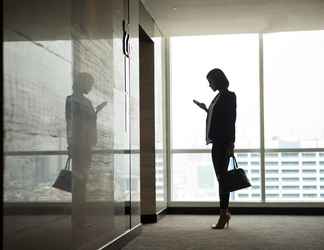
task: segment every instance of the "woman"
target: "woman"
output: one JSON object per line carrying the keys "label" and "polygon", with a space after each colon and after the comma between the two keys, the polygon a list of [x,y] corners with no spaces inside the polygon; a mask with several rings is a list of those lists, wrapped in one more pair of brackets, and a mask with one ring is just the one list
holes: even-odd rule
{"label": "woman", "polygon": [[220,212],[220,216],[217,224],[212,225],[212,229],[223,229],[227,223],[227,227],[231,216],[228,209],[229,205],[229,193],[223,191],[224,176],[226,175],[230,157],[233,153],[234,149],[235,135],[236,107],[236,97],[235,93],[228,90],[229,82],[222,70],[216,68],[210,71],[207,75],[207,79],[209,83],[209,87],[214,91],[218,90],[219,92],[211,103],[208,109],[204,103],[200,103],[194,100],[196,104],[207,112],[206,127],[206,144],[212,143],[212,159],[219,186]]}
{"label": "woman", "polygon": [[90,100],[86,96],[92,89],[94,82],[93,77],[87,73],[79,73],[73,85],[73,95],[67,96],[65,109],[66,113],[68,150],[70,158],[72,157],[72,207],[72,222],[76,229],[85,225],[86,209],[85,205],[86,201],[86,187],[89,169],[91,165],[92,155],[92,148],[96,145],[97,139],[97,131],[96,126],[97,114]]}
{"label": "woman", "polygon": [[66,103],[65,107],[67,127],[67,137],[69,157],[72,157],[72,227],[73,249],[80,249],[81,246],[84,239],[82,234],[84,234],[86,229],[92,225],[86,221],[87,213],[86,204],[87,182],[92,159],[92,151],[97,142],[97,113],[104,108],[107,102],[103,102],[103,103],[94,108],[90,99],[85,96],[92,90],[94,83],[94,79],[89,73],[82,72],[77,75],[72,87],[73,91],[72,95],[66,96]]}

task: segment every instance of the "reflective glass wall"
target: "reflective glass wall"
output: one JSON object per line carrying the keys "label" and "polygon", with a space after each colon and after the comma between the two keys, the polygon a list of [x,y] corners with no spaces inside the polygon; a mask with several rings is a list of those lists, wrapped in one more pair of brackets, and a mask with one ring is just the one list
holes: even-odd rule
{"label": "reflective glass wall", "polygon": [[[138,1],[133,1],[129,6],[127,1],[41,1],[35,0],[26,2],[15,0],[4,2],[4,85],[4,234],[3,249],[97,249],[139,224],[140,220],[139,169],[139,156],[138,25]],[[129,21],[130,44],[131,59],[126,57],[123,50],[123,20]],[[63,182],[60,189],[52,186],[67,165],[69,167],[72,183]],[[72,158],[70,164],[66,165],[68,157]]]}
{"label": "reflective glass wall", "polygon": [[[72,249],[72,232],[71,213],[72,193],[59,190],[52,187],[60,171],[64,168],[67,157],[66,123],[65,118],[65,98],[70,95],[73,82],[73,43],[68,28],[70,24],[70,3],[60,3],[61,12],[59,21],[53,22],[49,21],[56,15],[48,12],[47,8],[57,9],[57,6],[45,6],[39,2],[35,1],[25,4],[20,1],[4,1],[4,25],[3,58],[4,80],[3,84],[4,96],[4,187],[4,233],[3,249],[58,249]],[[60,228],[53,237],[49,237],[56,227]],[[20,3],[21,11],[15,8]],[[38,5],[37,13],[33,10]]]}
{"label": "reflective glass wall", "polygon": [[[25,153],[33,151],[59,151],[67,149],[65,122],[65,97],[70,93],[72,84],[72,44],[70,40],[54,41],[29,41],[14,31],[6,29],[4,35],[5,40],[3,45],[4,53],[4,129],[5,133],[4,150],[12,153],[5,158],[5,166],[11,166],[5,171],[4,186],[4,200],[12,202],[63,201],[71,201],[71,195],[49,188],[57,176],[61,166],[65,163],[65,156],[58,154],[48,154],[41,152],[39,154]],[[17,38],[12,41],[6,41],[6,37]]]}

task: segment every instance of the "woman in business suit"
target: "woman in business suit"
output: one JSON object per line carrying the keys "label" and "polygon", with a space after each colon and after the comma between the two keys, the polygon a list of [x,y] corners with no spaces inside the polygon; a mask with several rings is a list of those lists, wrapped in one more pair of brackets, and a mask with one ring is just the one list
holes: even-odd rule
{"label": "woman in business suit", "polygon": [[73,94],[66,97],[65,113],[66,117],[67,129],[68,155],[72,158],[72,223],[73,249],[79,249],[82,242],[82,235],[85,231],[86,228],[92,226],[86,220],[87,215],[86,198],[88,177],[92,159],[92,151],[97,142],[97,113],[104,108],[107,103],[106,101],[96,107],[94,107],[90,99],[86,97],[92,89],[95,81],[93,77],[88,73],[84,72],[80,72],[76,77],[72,87]]}
{"label": "woman in business suit", "polygon": [[97,139],[97,129],[96,125],[97,117],[96,111],[91,102],[86,96],[91,90],[94,83],[94,79],[90,74],[82,72],[77,75],[73,85],[73,94],[66,97],[66,102],[65,111],[67,127],[67,133],[68,151],[69,155],[72,159],[72,222],[73,232],[76,238],[77,229],[81,229],[86,225],[85,221],[86,217],[86,198],[88,175],[92,159],[92,148],[96,145]]}
{"label": "woman in business suit", "polygon": [[235,93],[228,90],[229,82],[222,70],[216,68],[210,71],[207,75],[207,79],[209,82],[209,87],[214,91],[218,90],[219,92],[211,103],[208,110],[205,104],[194,101],[198,106],[207,112],[206,127],[206,144],[212,143],[212,159],[215,171],[219,184],[220,212],[220,216],[217,224],[212,225],[212,229],[223,229],[227,223],[227,227],[231,216],[228,209],[229,205],[229,193],[222,190],[225,175],[228,167],[230,156],[233,155],[235,138],[236,105],[236,97]]}

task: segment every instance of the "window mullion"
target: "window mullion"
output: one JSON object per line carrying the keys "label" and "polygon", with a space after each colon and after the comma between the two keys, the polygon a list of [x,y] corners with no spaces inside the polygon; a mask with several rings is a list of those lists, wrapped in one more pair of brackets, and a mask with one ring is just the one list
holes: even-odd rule
{"label": "window mullion", "polygon": [[261,181],[261,201],[264,202],[266,201],[265,194],[265,157],[264,126],[264,66],[263,55],[264,57],[263,48],[263,34],[259,32],[259,87],[260,109],[260,159]]}

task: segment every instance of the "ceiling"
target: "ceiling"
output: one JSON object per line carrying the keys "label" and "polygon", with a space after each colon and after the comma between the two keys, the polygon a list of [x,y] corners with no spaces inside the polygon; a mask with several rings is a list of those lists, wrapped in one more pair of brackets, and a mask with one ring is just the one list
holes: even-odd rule
{"label": "ceiling", "polygon": [[293,30],[324,29],[324,0],[142,0],[145,7],[150,13],[165,36],[213,34],[222,33],[270,32]]}

